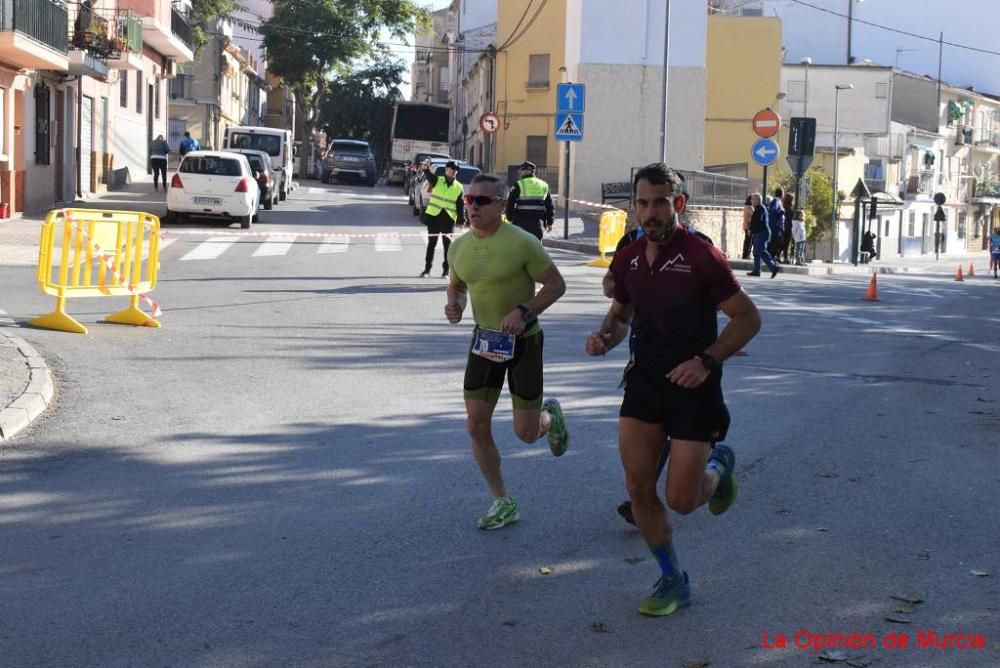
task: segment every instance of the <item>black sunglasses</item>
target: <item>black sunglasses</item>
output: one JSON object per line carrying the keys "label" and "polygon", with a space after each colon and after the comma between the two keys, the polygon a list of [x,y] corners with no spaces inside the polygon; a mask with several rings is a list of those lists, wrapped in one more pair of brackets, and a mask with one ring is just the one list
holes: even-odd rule
{"label": "black sunglasses", "polygon": [[475,204],[480,207],[487,206],[496,201],[500,201],[501,198],[494,196],[482,196],[464,195],[463,200],[466,205],[470,205]]}

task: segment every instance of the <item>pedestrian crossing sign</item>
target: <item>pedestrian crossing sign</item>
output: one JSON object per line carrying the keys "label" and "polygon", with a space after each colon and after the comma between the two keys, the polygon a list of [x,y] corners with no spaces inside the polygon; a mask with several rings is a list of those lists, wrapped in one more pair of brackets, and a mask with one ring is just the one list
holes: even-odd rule
{"label": "pedestrian crossing sign", "polygon": [[558,112],[555,117],[556,121],[555,126],[555,137],[557,141],[582,141],[583,137],[584,122],[582,113],[562,112]]}

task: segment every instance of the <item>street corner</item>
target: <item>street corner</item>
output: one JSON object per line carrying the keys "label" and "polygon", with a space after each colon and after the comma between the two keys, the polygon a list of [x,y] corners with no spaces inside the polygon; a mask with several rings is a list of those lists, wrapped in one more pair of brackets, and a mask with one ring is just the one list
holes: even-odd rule
{"label": "street corner", "polygon": [[19,337],[11,335],[0,329],[0,442],[9,441],[26,428],[51,405],[54,395],[54,386],[51,374],[44,359],[31,344]]}

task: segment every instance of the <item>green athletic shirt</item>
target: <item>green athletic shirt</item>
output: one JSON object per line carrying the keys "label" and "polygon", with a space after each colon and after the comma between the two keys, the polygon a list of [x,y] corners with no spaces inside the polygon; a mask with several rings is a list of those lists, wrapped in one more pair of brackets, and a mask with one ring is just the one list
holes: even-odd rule
{"label": "green athletic shirt", "polygon": [[[502,222],[496,232],[487,238],[477,239],[471,231],[451,242],[448,256],[450,271],[468,286],[475,324],[486,329],[499,330],[503,318],[514,309],[530,300],[535,295],[535,281],[553,262],[536,236],[512,224]],[[541,329],[536,324],[527,334],[533,334]]]}

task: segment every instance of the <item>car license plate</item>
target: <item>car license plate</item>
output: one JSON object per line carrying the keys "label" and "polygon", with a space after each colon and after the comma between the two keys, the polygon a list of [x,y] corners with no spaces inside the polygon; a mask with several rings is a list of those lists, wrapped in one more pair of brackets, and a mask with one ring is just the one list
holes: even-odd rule
{"label": "car license plate", "polygon": [[219,205],[223,202],[220,198],[208,197],[199,197],[195,196],[194,199],[194,203],[197,204],[215,205]]}

